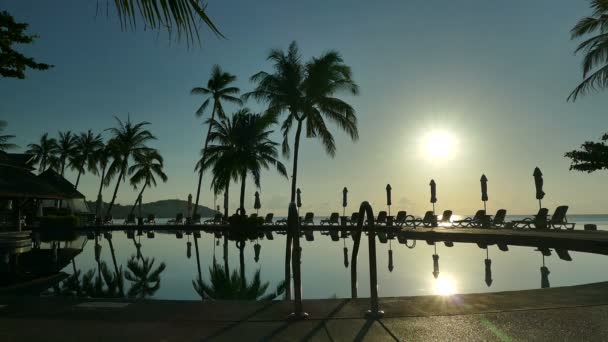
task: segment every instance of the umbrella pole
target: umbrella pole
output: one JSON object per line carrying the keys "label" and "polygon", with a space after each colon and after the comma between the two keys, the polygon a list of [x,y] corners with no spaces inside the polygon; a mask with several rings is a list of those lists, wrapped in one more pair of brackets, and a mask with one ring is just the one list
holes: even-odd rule
{"label": "umbrella pole", "polygon": [[539,198],[538,202],[539,200],[539,209],[543,208],[542,207],[541,201]]}
{"label": "umbrella pole", "polygon": [[486,211],[486,201],[483,201],[484,205],[484,211]]}
{"label": "umbrella pole", "polygon": [[433,214],[435,214],[435,205],[436,204],[432,203],[432,209],[433,207],[432,211],[433,209]]}

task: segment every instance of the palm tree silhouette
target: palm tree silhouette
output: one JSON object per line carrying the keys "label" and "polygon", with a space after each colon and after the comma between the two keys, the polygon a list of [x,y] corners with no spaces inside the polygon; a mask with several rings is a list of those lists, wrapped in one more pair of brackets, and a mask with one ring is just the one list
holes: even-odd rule
{"label": "palm tree silhouette", "polygon": [[284,282],[281,282],[273,293],[266,294],[269,284],[268,282],[262,283],[259,268],[255,273],[251,282],[249,282],[245,279],[235,270],[230,274],[221,266],[215,263],[209,269],[210,279],[210,283],[207,283],[201,279],[193,280],[192,283],[195,290],[203,299],[218,300],[272,300],[282,295],[285,291]]}
{"label": "palm tree silhouette", "polygon": [[[98,171],[101,170],[99,190],[98,191],[97,199],[101,199],[102,192],[104,187],[109,185],[112,177],[106,177],[106,171],[108,166],[111,160],[112,152],[110,142],[101,148],[97,150],[95,154],[96,168]],[[99,216],[101,208],[100,207],[101,203],[97,202],[95,212]]]}
{"label": "palm tree silhouette", "polygon": [[125,278],[131,282],[131,287],[128,292],[128,297],[135,298],[140,298],[142,299],[148,297],[153,296],[160,287],[160,274],[164,271],[166,267],[165,263],[161,263],[157,269],[153,270],[155,261],[155,258],[142,258],[140,263],[134,254],[128,261],[127,266],[128,270],[125,273]]}
{"label": "palm tree silhouette", "polygon": [[57,152],[57,143],[55,139],[48,137],[48,133],[44,133],[41,137],[39,142],[37,145],[36,143],[28,144],[28,149],[26,153],[35,155],[34,162],[39,165],[39,174],[45,171],[49,165],[51,159],[54,159],[54,157]]}
{"label": "palm tree silhouette", "polygon": [[107,171],[106,178],[111,178],[117,174],[118,176],[112,198],[106,213],[106,217],[109,217],[115,202],[120,184],[126,177],[128,170],[130,159],[142,156],[143,154],[153,150],[145,145],[148,141],[156,139],[151,132],[143,128],[150,123],[142,122],[134,124],[128,119],[123,123],[119,118],[115,117],[119,127],[110,128],[109,130],[113,136],[109,143],[112,154],[113,160]]}
{"label": "palm tree silhouette", "polygon": [[70,130],[65,132],[59,132],[59,136],[57,140],[57,148],[56,153],[53,158],[50,158],[50,166],[63,176],[64,174],[65,168],[73,158],[75,154],[76,141],[76,137]]}
{"label": "palm tree silhouette", "polygon": [[608,62],[605,57],[608,52],[608,37],[606,33],[606,28],[608,24],[608,2],[604,0],[591,0],[592,15],[581,19],[577,23],[570,31],[572,40],[590,35],[592,35],[579,44],[575,52],[583,52],[584,56],[582,66],[583,76],[583,80],[571,93],[568,97],[569,100],[575,101],[579,95],[583,95],[598,88],[605,88],[608,83]]}
{"label": "palm tree silhouette", "polygon": [[[12,139],[16,137],[13,135],[4,135],[0,134],[0,147],[0,151],[5,151],[17,148],[18,146],[15,144],[8,142]],[[0,133],[4,131],[7,126],[7,122],[2,120],[0,120]]]}
{"label": "palm tree silhouette", "polygon": [[[211,130],[211,124],[215,119],[216,114],[221,118],[225,118],[222,101],[236,104],[240,106],[242,102],[239,98],[234,96],[240,92],[239,88],[229,85],[236,80],[236,76],[223,71],[219,65],[213,65],[210,78],[207,83],[207,87],[196,87],[191,90],[191,95],[197,95],[208,96],[196,112],[197,117],[201,117],[212,100],[213,106],[210,119],[208,121],[208,129],[204,144],[202,151],[202,159],[205,159]],[[199,177],[198,181],[197,192],[193,214],[196,215],[199,203],[202,178],[204,170],[199,169]]]}
{"label": "palm tree silhouette", "polygon": [[159,177],[163,182],[167,181],[168,177],[163,171],[163,159],[157,150],[152,150],[136,156],[134,157],[135,164],[129,168],[128,173],[132,175],[130,179],[131,185],[136,189],[139,184],[143,182],[143,185],[129,215],[133,215],[135,209],[138,202],[142,200],[143,193],[147,186],[157,186],[155,175]]}
{"label": "palm tree silhouette", "polygon": [[70,163],[77,171],[77,178],[75,184],[75,189],[77,189],[79,184],[80,178],[87,170],[91,173],[95,175],[98,173],[97,162],[98,151],[104,147],[104,144],[100,134],[95,135],[90,129],[85,133],[81,133],[76,139],[74,148],[75,152]]}
{"label": "palm tree silhouette", "polygon": [[[257,83],[256,89],[244,95],[245,100],[251,97],[269,105],[265,113],[277,116],[286,111],[287,116],[281,127],[283,134],[282,152],[285,156],[289,156],[290,150],[288,139],[292,127],[296,123],[296,131],[294,141],[294,148],[291,191],[291,202],[295,202],[297,178],[299,147],[303,125],[306,124],[306,137],[319,138],[326,151],[332,158],[335,154],[336,148],[333,136],[325,123],[325,119],[334,123],[354,140],[358,139],[357,121],[354,109],[347,103],[335,96],[340,93],[347,92],[353,95],[358,94],[358,87],[353,80],[350,67],[346,65],[338,52],[331,50],[303,65],[295,40],[286,51],[272,50],[267,59],[274,63],[274,73],[269,73],[262,71],[252,76],[251,80]],[[286,297],[290,299],[291,257],[291,235],[287,233],[285,260],[285,278],[287,290]]]}

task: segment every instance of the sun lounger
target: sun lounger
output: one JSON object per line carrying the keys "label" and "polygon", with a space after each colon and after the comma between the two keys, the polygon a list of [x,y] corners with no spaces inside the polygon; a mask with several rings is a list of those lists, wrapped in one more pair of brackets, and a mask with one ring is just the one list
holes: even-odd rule
{"label": "sun lounger", "polygon": [[125,220],[124,223],[126,225],[133,224],[137,223],[135,221],[135,215],[133,214],[129,214]]}
{"label": "sun lounger", "polygon": [[437,218],[434,214],[433,211],[427,211],[424,216],[423,218],[418,218],[407,221],[406,220],[406,225],[416,227],[416,226],[433,227],[437,227]]}
{"label": "sun lounger", "polygon": [[375,224],[378,225],[386,225],[387,221],[387,212],[385,211],[380,211],[375,221]]}
{"label": "sun lounger", "polygon": [[146,224],[155,224],[156,222],[155,220],[156,218],[154,214],[148,214],[147,219],[143,222]]}
{"label": "sun lounger", "polygon": [[415,217],[411,215],[407,215],[407,212],[405,211],[399,211],[395,219],[395,226],[400,227],[402,227],[404,224],[405,226],[409,217],[411,220],[415,220]]}
{"label": "sun lounger", "polygon": [[178,213],[175,218],[168,221],[168,224],[183,224],[183,222],[184,218],[182,213]]}
{"label": "sun lounger", "polygon": [[489,221],[487,216],[485,210],[478,210],[474,216],[472,217],[468,217],[462,220],[458,220],[453,222],[453,224],[457,227],[483,227],[488,225]]}
{"label": "sun lounger", "polygon": [[359,224],[358,223],[359,213],[357,212],[353,212],[351,216],[346,222],[352,226]]}
{"label": "sun lounger", "polygon": [[576,223],[571,223],[567,222],[567,218],[566,215],[568,210],[568,206],[558,206],[554,213],[548,221],[549,226],[555,229],[560,229],[563,227],[570,230],[574,229]]}
{"label": "sun lounger", "polygon": [[330,217],[327,219],[325,219],[321,220],[320,225],[326,225],[324,224],[331,225],[339,225],[340,223],[340,218],[339,213],[335,212],[333,213],[331,213]]}
{"label": "sun lounger", "polygon": [[220,213],[216,213],[218,214],[215,214],[214,218],[205,220],[204,223],[207,224],[221,224],[222,222],[223,215]]}
{"label": "sun lounger", "polygon": [[489,221],[490,219],[490,225],[493,227],[504,227],[506,223],[505,220],[507,211],[504,209],[499,209],[494,216],[490,216]]}
{"label": "sun lounger", "polygon": [[451,219],[453,212],[450,210],[445,210],[440,218],[436,219],[438,220],[438,224],[444,223],[445,224],[452,224]]}
{"label": "sun lounger", "polygon": [[265,217],[264,221],[264,225],[272,225],[275,223],[273,222],[274,214],[272,213],[268,213]]}
{"label": "sun lounger", "polygon": [[310,212],[307,212],[305,215],[304,219],[301,221],[301,225],[314,225],[314,213]]}
{"label": "sun lounger", "polygon": [[275,225],[286,225],[287,223],[287,218],[284,218],[280,219],[276,221],[275,220]]}
{"label": "sun lounger", "polygon": [[200,214],[196,214],[195,216],[194,214],[191,220],[191,224],[201,224],[201,218]]}
{"label": "sun lounger", "polygon": [[540,224],[538,225],[546,224],[548,213],[548,209],[546,208],[540,208],[536,215],[532,217],[525,218],[521,220],[516,220],[511,222],[512,227],[517,229],[518,228],[529,228],[537,222]]}

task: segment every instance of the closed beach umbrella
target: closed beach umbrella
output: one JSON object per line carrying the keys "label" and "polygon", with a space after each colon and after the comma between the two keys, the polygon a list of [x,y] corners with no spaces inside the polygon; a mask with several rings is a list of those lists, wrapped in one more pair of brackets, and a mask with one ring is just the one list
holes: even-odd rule
{"label": "closed beach umbrella", "polygon": [[188,195],[187,208],[187,218],[191,218],[191,215],[193,207],[192,198],[192,194],[190,194]]}
{"label": "closed beach umbrella", "polygon": [[302,206],[301,197],[301,191],[298,187],[297,189],[296,194],[296,203],[298,210]]}
{"label": "closed beach umbrella", "polygon": [[546,266],[542,266],[540,269],[541,273],[541,288],[545,289],[546,288],[550,288],[549,276],[550,272],[548,268]]}
{"label": "closed beach umbrella", "polygon": [[433,257],[433,273],[432,273],[435,279],[437,279],[440,273],[439,268],[439,258],[438,254],[433,254],[432,259]]}
{"label": "closed beach umbrella", "polygon": [[437,202],[436,191],[436,184],[434,180],[432,179],[430,182],[430,189],[431,195],[430,202],[432,203],[433,209],[433,213],[435,213],[435,203]]}
{"label": "closed beach umbrella", "polygon": [[544,197],[545,196],[545,192],[543,190],[543,177],[541,170],[537,167],[536,167],[533,174],[534,178],[535,185],[536,191],[536,198],[539,202],[539,208],[543,207],[542,206],[541,201]]}
{"label": "closed beach umbrella", "polygon": [[343,192],[342,204],[343,208],[343,216],[345,216],[345,209],[347,206],[347,196],[348,190],[345,186],[343,189]]}
{"label": "closed beach umbrella", "polygon": [[488,180],[484,173],[482,176],[480,180],[481,186],[481,200],[483,201],[484,205],[484,210],[486,210],[486,201],[488,201],[487,186],[487,182]]}
{"label": "closed beach umbrella", "polygon": [[485,282],[489,288],[492,285],[493,281],[492,276],[491,263],[491,259],[485,259]]}
{"label": "closed beach umbrella", "polygon": [[261,204],[259,196],[259,192],[257,191],[256,190],[254,197],[255,195],[254,208],[255,210],[256,208],[256,214],[260,213],[259,212],[260,207],[261,209]]}
{"label": "closed beach umbrella", "polygon": [[390,217],[390,207],[392,203],[391,198],[391,192],[392,188],[391,188],[390,184],[387,184],[386,189],[387,203],[388,209],[388,213]]}

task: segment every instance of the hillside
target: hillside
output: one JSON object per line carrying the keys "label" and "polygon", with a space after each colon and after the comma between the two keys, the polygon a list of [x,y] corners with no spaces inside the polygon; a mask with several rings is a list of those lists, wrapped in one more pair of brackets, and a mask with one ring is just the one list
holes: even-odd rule
{"label": "hillside", "polygon": [[[185,217],[187,213],[187,201],[174,199],[176,200],[162,200],[154,202],[143,203],[142,208],[142,213],[145,218],[149,214],[155,214],[157,218],[171,218],[175,217],[177,213],[183,213]],[[116,219],[126,218],[130,211],[132,206],[130,205],[125,206],[123,205],[115,204],[112,210],[112,216]],[[198,213],[203,217],[212,217],[215,215],[216,211],[204,206],[199,205]],[[95,210],[95,201],[86,201],[91,211]],[[104,202],[103,207],[105,211],[109,203]],[[135,213],[137,216],[137,207]]]}

